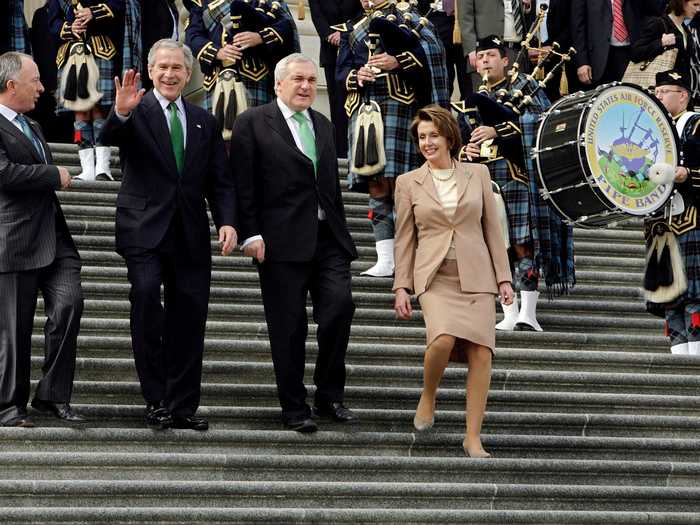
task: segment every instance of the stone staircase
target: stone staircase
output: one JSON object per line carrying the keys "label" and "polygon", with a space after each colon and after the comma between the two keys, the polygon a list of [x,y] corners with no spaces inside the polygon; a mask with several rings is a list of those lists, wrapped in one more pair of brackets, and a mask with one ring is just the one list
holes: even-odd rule
{"label": "stone staircase", "polygon": [[[361,256],[353,265],[353,288],[357,307],[348,354],[347,404],[359,414],[362,423],[351,427],[323,422],[317,435],[302,435],[282,429],[257,277],[248,259],[238,253],[226,258],[215,255],[205,357],[201,413],[213,424],[210,432],[148,430],[143,424],[143,407],[130,348],[126,271],[122,260],[113,250],[115,198],[119,183],[77,183],[59,196],[82,257],[86,304],[79,341],[74,406],[92,420],[85,428],[61,427],[56,420],[35,415],[38,429],[0,429],[0,522],[125,523],[300,523],[683,524],[700,523],[700,358],[669,355],[660,321],[645,313],[639,290],[644,257],[639,223],[632,221],[607,230],[576,231],[578,283],[568,296],[541,302],[539,316],[546,333],[499,333],[483,443],[496,456],[489,460],[465,459],[461,446],[464,423],[464,367],[448,367],[439,396],[435,431],[419,434],[412,429],[412,415],[420,393],[424,333],[419,312],[411,322],[395,321],[390,281],[359,277],[359,272],[371,264],[373,245],[364,195],[344,193],[348,219]],[[32,361],[36,378],[42,361],[42,305],[40,300]],[[56,162],[78,172],[75,147],[55,145]],[[314,328],[310,328],[308,363],[315,361]]]}

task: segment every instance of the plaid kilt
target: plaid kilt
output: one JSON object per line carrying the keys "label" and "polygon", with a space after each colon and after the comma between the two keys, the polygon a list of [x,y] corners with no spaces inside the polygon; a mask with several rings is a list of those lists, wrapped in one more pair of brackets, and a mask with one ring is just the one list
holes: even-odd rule
{"label": "plaid kilt", "polygon": [[[248,107],[255,107],[269,103],[275,99],[274,86],[274,81],[273,72],[271,72],[259,81],[254,81],[242,76],[242,81],[246,88]],[[215,90],[216,83],[214,83],[210,91],[205,91],[205,97],[201,106],[206,110],[211,112],[214,104],[212,97]]]}
{"label": "plaid kilt", "polygon": [[[100,75],[98,82],[98,89],[103,95],[98,104],[104,107],[109,107],[114,103],[115,95],[114,77],[119,74],[115,68],[116,64],[114,59],[108,60],[93,55],[95,59]],[[61,87],[61,79],[63,74],[66,69],[66,64],[58,70],[57,77],[57,85]],[[57,113],[71,111],[59,105],[56,110]],[[57,101],[59,95],[57,90]]]}
{"label": "plaid kilt", "polygon": [[678,242],[685,269],[688,285],[688,289],[680,299],[683,303],[688,302],[700,302],[700,229],[693,229],[676,237]]}
{"label": "plaid kilt", "polygon": [[[401,103],[385,95],[373,95],[369,97],[380,106],[384,125],[384,145],[386,153],[386,165],[384,171],[377,175],[389,178],[395,178],[402,174],[417,168],[423,163],[411,138],[409,128],[417,110],[415,106]],[[359,107],[351,116],[348,128],[348,138],[349,142],[348,161],[352,165],[354,152],[352,146],[355,126],[359,112]],[[351,186],[356,182],[367,178],[350,173],[348,180]]]}
{"label": "plaid kilt", "polygon": [[526,244],[532,242],[532,233],[530,223],[530,197],[528,185],[522,182],[515,180],[511,177],[507,161],[503,158],[486,164],[490,172],[492,180],[500,187],[502,196],[506,207],[509,226],[508,231],[511,244]]}

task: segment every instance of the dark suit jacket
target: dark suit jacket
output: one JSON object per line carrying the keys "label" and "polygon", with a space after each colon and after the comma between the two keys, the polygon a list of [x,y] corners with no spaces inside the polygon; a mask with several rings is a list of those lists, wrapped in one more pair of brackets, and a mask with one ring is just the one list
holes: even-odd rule
{"label": "dark suit jacket", "polygon": [[346,22],[358,16],[362,11],[360,0],[309,0],[309,4],[312,20],[321,40],[320,63],[323,66],[335,64],[338,48],[327,42],[327,37],[335,31],[330,26]]}
{"label": "dark suit jacket", "polygon": [[127,121],[122,123],[113,110],[106,121],[101,140],[106,145],[119,146],[123,178],[117,198],[116,229],[116,246],[118,253],[125,248],[138,248],[153,249],[161,242],[176,212],[181,216],[186,245],[182,247],[182,254],[199,261],[210,261],[211,254],[209,220],[207,216],[205,197],[208,202],[216,228],[226,225],[235,226],[236,200],[234,183],[227,169],[224,145],[218,124],[214,117],[199,107],[184,101],[187,123],[185,161],[182,175],[178,174],[165,115],[152,91],[149,91]]}
{"label": "dark suit jacket", "polygon": [[[69,232],[55,193],[61,187],[58,167],[51,165],[52,159],[50,150],[37,123],[28,119],[33,130],[41,142],[47,157],[48,164],[43,160],[30,140],[12,123],[0,115],[0,272],[16,272],[36,269],[50,265],[56,256],[56,228]],[[72,243],[69,233],[66,237]]]}
{"label": "dark suit jacket", "polygon": [[271,261],[311,261],[316,250],[318,226],[317,208],[319,203],[325,212],[328,224],[338,242],[349,258],[357,258],[357,253],[347,228],[339,181],[333,126],[327,118],[311,109],[318,159],[318,174],[314,177],[313,164],[297,147],[276,101],[265,105],[249,109],[237,118],[232,132],[231,165],[236,181],[239,200],[240,239],[244,240],[255,235],[262,235],[266,246],[265,257]]}
{"label": "dark suit jacket", "polygon": [[551,0],[548,8],[546,21],[548,42],[547,40],[546,44],[550,44],[555,41],[559,43],[562,49],[566,51],[571,47],[573,42],[572,35],[571,6],[571,0]]}
{"label": "dark suit jacket", "polygon": [[[612,31],[612,9],[610,0],[571,0],[571,16],[573,44],[577,51],[574,59],[577,67],[584,65],[591,65],[593,72],[593,82],[598,81],[603,73],[607,62]],[[632,42],[639,37],[641,25],[643,18],[658,13],[658,6],[656,0],[625,0],[623,6],[623,14]]]}

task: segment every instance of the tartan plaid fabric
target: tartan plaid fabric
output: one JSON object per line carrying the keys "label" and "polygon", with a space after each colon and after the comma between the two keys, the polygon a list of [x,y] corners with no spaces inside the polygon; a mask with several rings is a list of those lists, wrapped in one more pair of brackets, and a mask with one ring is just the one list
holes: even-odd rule
{"label": "tartan plaid fabric", "polygon": [[678,242],[685,269],[688,285],[687,291],[678,299],[673,303],[682,304],[692,302],[700,302],[700,229],[693,229],[676,237]]}
{"label": "tartan plaid fabric", "polygon": [[[523,156],[525,160],[525,169],[528,175],[530,194],[530,222],[533,234],[533,249],[535,256],[535,264],[540,274],[540,278],[544,280],[547,292],[550,297],[555,294],[567,293],[568,288],[575,285],[574,249],[573,240],[573,228],[565,224],[562,220],[545,202],[540,195],[537,180],[537,174],[532,157],[531,152],[534,147],[540,116],[551,105],[544,92],[540,90],[533,96],[533,102],[520,117],[520,123],[523,134]],[[536,82],[521,74],[511,88],[521,90],[526,93],[534,90]]]}
{"label": "tartan plaid fabric", "polygon": [[503,158],[486,164],[489,169],[492,180],[498,184],[506,207],[509,226],[508,231],[511,244],[526,244],[532,241],[530,222],[530,195],[528,185],[522,182],[514,180],[511,176],[508,162]]}
{"label": "tartan plaid fabric", "polygon": [[141,62],[142,58],[141,39],[141,13],[140,2],[137,0],[126,0],[125,5],[123,42],[122,53],[122,72],[129,69],[133,69],[140,72],[142,66]]}
{"label": "tartan plaid fabric", "polygon": [[10,19],[8,22],[10,34],[10,39],[9,39],[11,50],[31,54],[31,47],[28,35],[28,28],[24,14],[24,0],[5,0],[10,2],[11,7],[8,11],[10,12]]}

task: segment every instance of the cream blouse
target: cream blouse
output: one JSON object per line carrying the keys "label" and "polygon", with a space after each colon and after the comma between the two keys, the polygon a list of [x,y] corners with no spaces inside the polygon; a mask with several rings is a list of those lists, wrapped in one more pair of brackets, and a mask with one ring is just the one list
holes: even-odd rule
{"label": "cream blouse", "polygon": [[[439,199],[448,218],[452,221],[456,210],[458,198],[458,192],[456,180],[457,175],[454,168],[440,170],[431,170],[433,182]],[[452,260],[456,259],[454,233],[453,231],[450,243],[450,247],[445,258]],[[455,175],[450,177],[450,173]],[[438,180],[445,179],[451,177],[447,180]]]}

